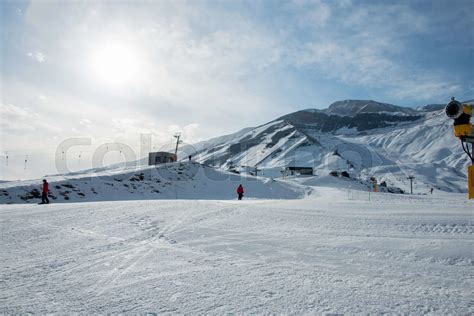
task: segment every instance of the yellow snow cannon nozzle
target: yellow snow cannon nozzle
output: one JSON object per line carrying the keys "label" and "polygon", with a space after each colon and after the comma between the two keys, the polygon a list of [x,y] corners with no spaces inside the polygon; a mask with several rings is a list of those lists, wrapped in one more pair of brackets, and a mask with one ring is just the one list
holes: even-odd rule
{"label": "yellow snow cannon nozzle", "polygon": [[473,137],[474,135],[473,127],[470,121],[472,114],[472,107],[467,104],[463,104],[455,99],[453,97],[446,107],[445,112],[448,117],[454,120],[454,133],[456,137]]}

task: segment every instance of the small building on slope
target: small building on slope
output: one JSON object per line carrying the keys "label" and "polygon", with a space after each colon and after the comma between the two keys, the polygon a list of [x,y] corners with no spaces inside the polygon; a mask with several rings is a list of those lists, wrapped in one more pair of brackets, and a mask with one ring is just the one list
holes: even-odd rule
{"label": "small building on slope", "polygon": [[167,152],[150,152],[149,154],[148,165],[156,165],[164,163],[175,162],[177,161],[177,157],[175,154]]}

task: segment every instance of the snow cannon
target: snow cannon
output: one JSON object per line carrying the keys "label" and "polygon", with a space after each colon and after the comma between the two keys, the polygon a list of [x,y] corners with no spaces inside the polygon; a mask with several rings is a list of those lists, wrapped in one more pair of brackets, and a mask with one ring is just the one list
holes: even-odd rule
{"label": "snow cannon", "polygon": [[453,97],[447,105],[445,109],[446,115],[450,118],[454,120],[454,133],[456,137],[470,137],[474,138],[473,125],[469,122],[472,114],[472,109],[470,105],[464,104],[458,101]]}
{"label": "snow cannon", "polygon": [[450,118],[454,120],[454,135],[460,139],[463,150],[468,155],[471,160],[472,165],[468,167],[468,195],[469,199],[474,199],[474,132],[473,127],[470,121],[472,114],[472,109],[471,105],[463,104],[452,97],[451,101],[447,105],[445,109],[446,115]]}

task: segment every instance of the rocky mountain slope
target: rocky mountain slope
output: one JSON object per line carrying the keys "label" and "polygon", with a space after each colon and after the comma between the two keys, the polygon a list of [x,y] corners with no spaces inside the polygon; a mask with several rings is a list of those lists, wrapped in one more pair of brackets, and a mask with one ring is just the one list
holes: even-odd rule
{"label": "rocky mountain slope", "polygon": [[228,170],[257,173],[263,176],[280,177],[284,169],[289,166],[313,167],[318,175],[326,175],[332,171],[348,171],[352,177],[361,178],[372,176],[408,190],[409,184],[407,177],[412,174],[428,191],[431,187],[445,191],[464,192],[466,185],[465,167],[469,164],[468,159],[452,132],[452,123],[437,106],[430,105],[416,110],[373,101],[357,100],[347,100],[334,103],[324,110],[308,109],[288,114],[268,123],[252,129],[246,129],[221,139],[215,137],[209,147],[204,143],[197,144],[193,157],[201,163]]}

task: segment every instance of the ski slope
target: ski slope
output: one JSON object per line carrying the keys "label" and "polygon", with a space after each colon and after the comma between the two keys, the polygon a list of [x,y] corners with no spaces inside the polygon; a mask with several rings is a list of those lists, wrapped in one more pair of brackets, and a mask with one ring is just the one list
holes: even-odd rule
{"label": "ski slope", "polygon": [[257,313],[403,313],[468,314],[474,312],[474,283],[473,279],[474,247],[473,203],[460,194],[437,192],[432,196],[415,196],[372,193],[369,200],[368,192],[325,186],[315,186],[310,196],[296,200],[152,200],[58,203],[45,206],[29,204],[0,205],[0,255],[2,274],[0,285],[0,314],[37,313],[176,313],[190,314]]}
{"label": "ski slope", "polygon": [[[92,169],[81,172],[59,175],[47,176],[49,183],[49,197],[52,203],[98,201],[174,199],[235,199],[237,186],[242,183],[247,192],[246,197],[252,198],[289,199],[300,198],[308,193],[309,188],[293,183],[246,175],[241,175],[213,168],[193,162],[185,162],[162,164],[155,166],[151,166],[128,168],[112,167],[98,170]],[[38,203],[41,199],[41,179],[14,181],[0,183],[0,204],[25,203]]]}

